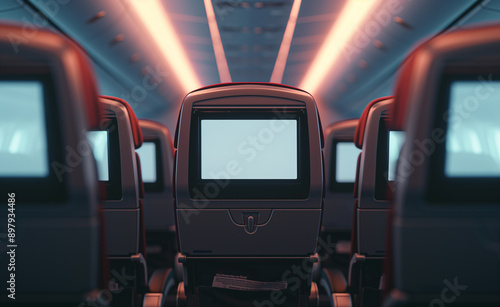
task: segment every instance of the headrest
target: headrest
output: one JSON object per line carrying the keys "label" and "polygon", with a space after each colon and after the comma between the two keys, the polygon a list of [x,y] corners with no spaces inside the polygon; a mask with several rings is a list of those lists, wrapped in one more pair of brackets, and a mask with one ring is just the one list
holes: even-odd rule
{"label": "headrest", "polygon": [[[403,67],[399,74],[395,90],[395,103],[392,108],[392,118],[390,122],[390,129],[397,130],[403,130],[407,111],[412,101],[422,101],[422,99],[434,99],[434,93],[428,90],[437,88],[445,70],[450,68],[450,64],[462,66],[459,70],[463,73],[467,68],[471,74],[477,73],[477,68],[486,62],[490,69],[487,73],[493,73],[499,71],[491,71],[492,65],[499,62],[499,55],[492,50],[498,50],[500,43],[498,36],[500,25],[484,25],[449,32],[431,39],[420,45],[408,56],[408,60]],[[449,71],[453,74],[457,71]]]}
{"label": "headrest", "polygon": [[374,107],[376,104],[386,100],[392,99],[394,97],[392,96],[386,96],[384,97],[378,98],[370,102],[365,108],[359,120],[358,125],[355,132],[354,139],[354,143],[358,148],[362,149],[363,141],[364,136],[369,114],[372,107]]}
{"label": "headrest", "polygon": [[194,90],[189,93],[192,93],[208,89],[212,89],[214,88],[231,86],[248,85],[270,85],[272,86],[285,88],[289,89],[298,90],[309,94],[308,92],[302,89],[298,88],[288,85],[279,83],[265,82],[232,82],[228,83],[222,83],[214,84],[202,87]]}
{"label": "headrest", "polygon": [[[50,30],[41,29],[37,29],[34,35],[27,39],[18,40],[13,38],[21,38],[25,37],[25,26],[13,24],[0,24],[0,45],[3,52],[1,57],[5,57],[4,63],[37,63],[48,65],[55,80],[65,80],[72,95],[81,95],[86,113],[89,129],[98,129],[100,121],[102,117],[102,110],[97,98],[97,88],[94,77],[94,74],[83,50],[78,44]],[[26,70],[29,73],[33,66],[29,66]]]}
{"label": "headrest", "polygon": [[143,143],[143,136],[142,131],[140,127],[139,122],[134,111],[130,105],[124,100],[116,97],[108,96],[99,96],[102,98],[112,100],[120,103],[124,106],[125,106],[129,115],[135,147],[137,149],[141,147]]}
{"label": "headrest", "polygon": [[[167,141],[168,142],[168,146],[170,150],[170,154],[174,157],[174,142],[170,132],[168,128],[164,125],[158,122],[151,120],[143,119],[139,119],[139,124],[141,128],[143,135],[147,135],[149,131],[154,131],[159,134],[162,134]],[[162,155],[168,153],[161,153]]]}
{"label": "headrest", "polygon": [[348,120],[344,120],[337,122],[333,123],[326,127],[325,132],[325,136],[327,139],[333,134],[335,135],[340,132],[341,133],[345,131],[346,134],[348,132],[346,131],[351,131],[351,129],[356,129],[357,125],[358,125],[359,119],[346,119]]}
{"label": "headrest", "polygon": [[[301,91],[310,95],[307,91],[291,86],[283,84],[266,82],[232,82],[230,83],[222,83],[210,85],[194,90],[186,95],[186,97],[193,93],[204,90],[218,88],[218,87],[225,88],[229,86],[252,85],[267,85],[275,87],[281,87],[285,89],[290,89],[294,90]],[[316,110],[319,123],[320,135],[321,144],[321,148],[324,148],[324,138],[323,127],[321,121],[320,115],[318,110]],[[174,149],[177,149],[179,123],[180,119],[180,111],[179,114],[175,131],[174,140]]]}

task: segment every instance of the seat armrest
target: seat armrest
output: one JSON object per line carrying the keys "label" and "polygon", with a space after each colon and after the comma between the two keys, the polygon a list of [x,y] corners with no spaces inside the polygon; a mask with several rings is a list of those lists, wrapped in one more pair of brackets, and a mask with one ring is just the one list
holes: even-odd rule
{"label": "seat armrest", "polygon": [[149,288],[149,293],[145,294],[144,305],[146,307],[163,306],[169,292],[175,285],[174,271],[170,268],[160,269],[154,271],[151,277],[148,284]]}
{"label": "seat armrest", "polygon": [[174,282],[173,276],[173,272],[171,268],[165,269],[167,268],[163,269],[159,269],[153,272],[153,273],[149,281],[149,292],[152,293],[162,293],[166,294],[165,292],[166,288],[171,288]]}
{"label": "seat armrest", "polygon": [[163,301],[163,295],[159,293],[147,293],[144,297],[143,303],[143,307],[161,307],[163,304],[162,299]]}
{"label": "seat armrest", "polygon": [[146,261],[142,254],[140,252],[139,254],[133,255],[130,257],[132,261],[132,262],[136,263],[138,270],[138,284],[139,292],[147,292],[147,284],[148,286],[147,279],[147,266]]}
{"label": "seat armrest", "polygon": [[344,275],[340,270],[336,269],[323,269],[324,272],[331,284],[333,293],[343,293],[347,292],[347,283],[346,279]]}
{"label": "seat armrest", "polygon": [[341,307],[353,307],[351,297],[349,293],[334,293],[333,296],[334,305],[332,306]]}

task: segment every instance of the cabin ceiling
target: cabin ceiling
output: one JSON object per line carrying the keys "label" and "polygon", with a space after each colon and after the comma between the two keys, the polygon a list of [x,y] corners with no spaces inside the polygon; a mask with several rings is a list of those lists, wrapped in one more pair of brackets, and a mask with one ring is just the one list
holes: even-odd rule
{"label": "cabin ceiling", "polygon": [[[173,130],[182,98],[186,93],[175,74],[132,8],[131,2],[140,0],[89,0],[81,1],[59,0],[1,0],[0,5],[0,19],[9,19],[38,27],[48,26],[67,34],[83,46],[94,63],[101,89],[104,94],[122,97],[129,101],[139,116],[160,120]],[[458,0],[389,0],[378,3],[349,42],[340,42],[345,44],[345,59],[330,69],[317,91],[313,93],[318,103],[325,125],[337,120],[358,116],[371,99],[390,93],[397,68],[416,42],[447,29],[477,22],[500,19],[500,6],[494,1]],[[265,82],[270,80],[294,0],[211,0],[231,80],[237,82],[244,81]],[[282,82],[294,86],[299,85],[340,14],[347,0],[303,0],[300,9],[283,76]],[[203,0],[161,0],[201,85],[217,84],[221,81]],[[49,22],[44,23],[37,13],[46,17]]]}

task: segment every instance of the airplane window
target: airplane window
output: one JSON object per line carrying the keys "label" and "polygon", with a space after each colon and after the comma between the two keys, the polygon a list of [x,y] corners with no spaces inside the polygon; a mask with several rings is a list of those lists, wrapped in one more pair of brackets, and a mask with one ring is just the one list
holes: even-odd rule
{"label": "airplane window", "polygon": [[157,181],[157,176],[156,153],[156,144],[153,142],[144,142],[142,146],[135,151],[140,155],[142,174],[142,178],[144,183],[153,183]]}
{"label": "airplane window", "polygon": [[[252,119],[238,120],[206,120],[201,120],[201,179],[219,179],[219,174],[223,172],[228,175],[230,179],[297,179],[297,154],[298,150],[297,127],[297,120],[279,120],[275,119],[257,120]],[[228,168],[232,171],[227,172]]]}
{"label": "airplane window", "polygon": [[88,140],[91,145],[94,156],[97,163],[98,179],[101,181],[109,181],[109,174],[108,151],[108,131],[88,131],[87,136]]}
{"label": "airplane window", "polygon": [[357,160],[361,150],[355,146],[353,142],[338,142],[336,146],[336,182],[343,183],[354,183],[356,175]]}
{"label": "airplane window", "polygon": [[47,177],[49,173],[47,138],[44,105],[44,94],[42,82],[32,81],[0,81],[0,177]]}
{"label": "airplane window", "polygon": [[450,101],[448,121],[448,129],[446,141],[445,172],[447,177],[500,177],[500,158],[497,152],[497,139],[489,132],[499,130],[498,114],[500,114],[500,97],[494,93],[500,93],[500,81],[491,81],[485,86],[483,81],[456,81],[451,84],[450,91]]}
{"label": "airplane window", "polygon": [[389,159],[388,166],[388,181],[394,181],[396,177],[396,169],[397,163],[401,149],[404,143],[406,135],[404,131],[389,131],[389,152],[388,159]]}

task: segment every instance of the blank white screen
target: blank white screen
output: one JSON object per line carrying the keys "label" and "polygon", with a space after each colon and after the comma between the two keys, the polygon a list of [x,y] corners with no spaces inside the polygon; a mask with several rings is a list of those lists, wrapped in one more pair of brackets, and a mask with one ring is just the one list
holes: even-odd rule
{"label": "blank white screen", "polygon": [[337,182],[342,183],[354,183],[356,175],[357,160],[361,150],[355,146],[353,142],[338,142],[336,146],[336,172],[335,177]]}
{"label": "blank white screen", "polygon": [[153,142],[144,142],[142,146],[135,151],[140,155],[142,174],[142,178],[144,183],[153,183],[157,181],[157,177],[156,154],[156,144]]}
{"label": "blank white screen", "polygon": [[447,121],[448,125],[446,136],[445,175],[449,177],[500,177],[500,85],[500,81],[478,81],[456,81],[451,84],[449,108]]}
{"label": "blank white screen", "polygon": [[98,180],[103,181],[109,181],[109,173],[108,140],[108,131],[87,131],[87,138],[92,148],[93,154],[97,164]]}
{"label": "blank white screen", "polygon": [[245,119],[231,120],[201,120],[201,179],[297,179],[297,149],[298,145],[297,130],[297,120],[280,120],[276,119],[266,120]]}
{"label": "blank white screen", "polygon": [[49,168],[46,124],[45,119],[43,86],[40,82],[34,81],[0,81],[0,177],[45,177],[49,175]]}
{"label": "blank white screen", "polygon": [[388,167],[388,181],[394,181],[396,177],[396,173],[397,161],[398,161],[401,149],[405,141],[406,136],[404,131],[389,131],[389,144]]}

